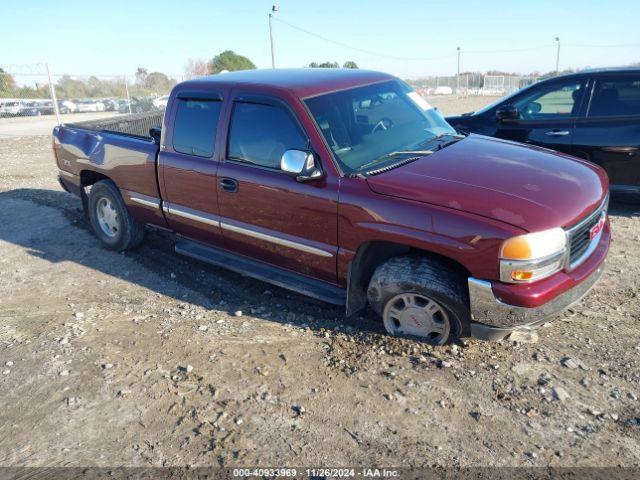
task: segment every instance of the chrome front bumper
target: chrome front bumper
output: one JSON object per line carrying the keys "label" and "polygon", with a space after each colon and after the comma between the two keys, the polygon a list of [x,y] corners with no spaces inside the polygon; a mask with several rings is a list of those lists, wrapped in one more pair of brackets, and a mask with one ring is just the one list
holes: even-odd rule
{"label": "chrome front bumper", "polygon": [[476,338],[487,340],[501,340],[514,331],[530,331],[578,301],[587,294],[602,276],[605,264],[603,262],[591,275],[579,284],[548,302],[536,308],[528,308],[511,305],[501,302],[493,293],[491,282],[477,279],[472,277],[468,279],[471,315],[471,335]]}

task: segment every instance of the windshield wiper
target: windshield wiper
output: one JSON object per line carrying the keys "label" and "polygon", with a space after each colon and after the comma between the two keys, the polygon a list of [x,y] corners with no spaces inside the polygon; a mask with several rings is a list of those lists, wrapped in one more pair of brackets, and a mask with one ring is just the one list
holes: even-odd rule
{"label": "windshield wiper", "polygon": [[434,153],[432,150],[402,150],[398,151],[394,151],[389,153],[370,162],[365,164],[360,167],[361,170],[391,158],[402,155],[425,156]]}
{"label": "windshield wiper", "polygon": [[[466,137],[464,135],[456,133],[447,133],[438,135],[417,145],[427,145],[439,141],[443,142],[438,144],[436,150],[439,150],[459,141]],[[447,137],[454,137],[449,140],[444,141],[442,140]]]}

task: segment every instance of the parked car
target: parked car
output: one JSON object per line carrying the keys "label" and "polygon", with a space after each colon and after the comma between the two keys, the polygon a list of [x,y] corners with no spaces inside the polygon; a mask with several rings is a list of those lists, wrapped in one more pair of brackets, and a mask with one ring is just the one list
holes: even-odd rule
{"label": "parked car", "polygon": [[43,115],[51,115],[55,114],[55,111],[54,106],[52,101],[43,101],[45,102],[40,102],[38,106],[40,110],[40,114]]}
{"label": "parked car", "polygon": [[96,100],[90,99],[79,100],[76,104],[77,106],[77,112],[81,113],[84,112],[98,112],[105,111],[105,105],[101,102]]}
{"label": "parked car", "polygon": [[452,87],[446,86],[439,86],[434,89],[433,95],[452,95],[453,91]]}
{"label": "parked car", "polygon": [[585,159],[604,168],[610,179],[612,192],[640,194],[640,68],[611,68],[585,71],[548,79],[527,87],[476,112],[447,118],[448,122],[456,129],[545,147]]}
{"label": "parked car", "polygon": [[100,102],[104,103],[105,111],[117,111],[118,109],[118,101],[113,99],[104,99]]}
{"label": "parked car", "polygon": [[24,107],[24,101],[9,101],[4,103],[0,108],[0,117],[6,117],[17,116],[22,108]]}
{"label": "parked car", "polygon": [[77,112],[78,109],[77,104],[70,100],[61,100],[63,101],[58,101],[58,105],[60,110],[60,113],[72,113]]}
{"label": "parked car", "polygon": [[518,330],[531,330],[582,297],[600,278],[610,241],[607,175],[599,166],[534,146],[474,135],[459,136],[443,117],[402,81],[384,73],[344,69],[281,69],[229,73],[181,83],[171,93],[161,129],[151,129],[149,139],[69,125],[54,127],[54,149],[62,187],[80,196],[94,231],[104,246],[121,252],[142,242],[145,224],[178,233],[176,252],[344,307],[348,316],[370,305],[390,334],[418,336],[437,345],[467,334],[484,339],[501,339]]}
{"label": "parked car", "polygon": [[152,103],[155,108],[159,110],[165,110],[167,106],[169,97],[170,96],[166,95],[153,99]]}
{"label": "parked car", "polygon": [[40,103],[35,101],[31,101],[29,102],[25,102],[19,110],[17,114],[19,116],[39,116],[43,114],[42,112]]}

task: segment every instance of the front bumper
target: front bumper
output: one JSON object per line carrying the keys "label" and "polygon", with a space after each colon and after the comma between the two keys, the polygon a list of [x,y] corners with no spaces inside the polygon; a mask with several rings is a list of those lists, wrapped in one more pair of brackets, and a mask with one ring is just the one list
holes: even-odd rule
{"label": "front bumper", "polygon": [[560,272],[553,277],[528,286],[520,285],[510,285],[482,280],[471,277],[468,280],[471,316],[471,335],[476,338],[495,341],[503,339],[514,331],[529,331],[544,323],[584,297],[602,276],[610,240],[610,229],[607,223],[596,249],[588,259],[571,273]]}

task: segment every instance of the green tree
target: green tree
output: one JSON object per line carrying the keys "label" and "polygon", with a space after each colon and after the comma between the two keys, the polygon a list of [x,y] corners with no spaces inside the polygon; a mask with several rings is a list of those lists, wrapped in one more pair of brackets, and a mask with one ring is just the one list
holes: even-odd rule
{"label": "green tree", "polygon": [[359,69],[358,65],[353,61],[349,60],[344,62],[342,68],[349,69]]}
{"label": "green tree", "polygon": [[63,75],[58,81],[55,88],[57,97],[62,99],[83,98],[87,96],[88,92],[87,86],[82,81],[73,79],[68,75]]}
{"label": "green tree", "polygon": [[16,85],[15,80],[12,75],[6,72],[0,67],[0,96],[6,97],[10,97],[12,93],[16,90]]}
{"label": "green tree", "polygon": [[230,50],[226,50],[215,56],[211,61],[210,68],[213,73],[218,73],[224,70],[230,71],[245,70],[251,70],[256,68],[255,64],[249,59]]}
{"label": "green tree", "polygon": [[166,75],[160,72],[152,72],[148,74],[145,80],[145,86],[149,89],[154,93],[168,93],[175,84],[176,82],[167,77]]}

